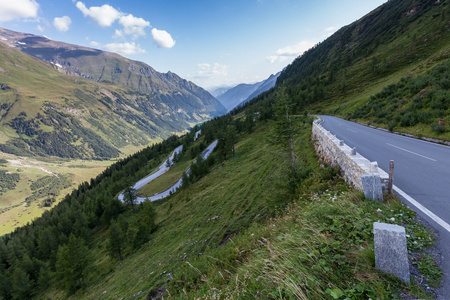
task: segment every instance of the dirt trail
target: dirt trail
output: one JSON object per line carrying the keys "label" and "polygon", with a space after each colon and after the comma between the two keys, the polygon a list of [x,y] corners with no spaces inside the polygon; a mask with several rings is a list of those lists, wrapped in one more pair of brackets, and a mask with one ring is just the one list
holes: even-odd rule
{"label": "dirt trail", "polygon": [[16,159],[7,159],[7,160],[11,166],[16,167],[20,167],[33,168],[38,169],[46,173],[50,174],[59,178],[58,174],[52,172],[48,170],[41,166],[40,167],[40,163],[26,160]]}

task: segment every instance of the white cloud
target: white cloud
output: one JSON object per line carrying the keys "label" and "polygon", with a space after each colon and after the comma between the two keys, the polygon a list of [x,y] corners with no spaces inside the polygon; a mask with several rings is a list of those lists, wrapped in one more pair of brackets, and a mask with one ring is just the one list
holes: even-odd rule
{"label": "white cloud", "polygon": [[0,22],[13,20],[19,18],[33,18],[37,17],[39,5],[35,0],[4,0],[0,2]]}
{"label": "white cloud", "polygon": [[65,32],[69,30],[69,27],[71,23],[71,21],[70,17],[66,16],[64,16],[59,18],[57,17],[54,18],[53,25],[57,30],[61,32]]}
{"label": "white cloud", "polygon": [[124,55],[130,55],[146,53],[146,51],[139,46],[141,45],[137,45],[133,42],[134,43],[114,43],[106,44],[103,48],[106,50]]}
{"label": "white cloud", "polygon": [[[145,36],[145,29],[146,27],[150,27],[150,22],[147,21],[142,18],[138,18],[133,16],[132,14],[128,14],[128,15],[121,16],[119,19],[119,24],[121,24],[124,28],[123,33],[127,35],[131,35],[134,39],[138,38],[140,36]],[[116,29],[116,33],[117,35],[117,31]]]}
{"label": "white cloud", "polygon": [[92,41],[91,40],[90,45],[95,48],[99,48],[101,46],[100,43],[99,43],[95,41]]}
{"label": "white cloud", "polygon": [[116,29],[115,31],[115,35],[114,33],[113,38],[123,38],[124,36],[124,34],[122,30],[120,30]]}
{"label": "white cloud", "polygon": [[154,40],[158,46],[159,47],[168,48],[172,48],[175,44],[175,42],[170,34],[164,30],[159,30],[155,28],[153,28],[151,32]]}
{"label": "white cloud", "polygon": [[222,65],[218,63],[211,64],[207,63],[202,63],[197,65],[197,71],[195,77],[196,78],[206,78],[219,75],[222,76],[226,76],[227,74],[228,68],[226,65]]}
{"label": "white cloud", "polygon": [[116,20],[120,18],[123,14],[112,6],[105,4],[100,7],[94,6],[87,8],[83,2],[79,1],[76,3],[76,7],[83,13],[84,17],[89,17],[98,23],[99,26],[104,27],[108,27],[112,25]]}
{"label": "white cloud", "polygon": [[268,60],[272,63],[278,61],[282,62],[291,59],[293,59],[301,55],[306,51],[314,46],[317,43],[310,41],[301,41],[301,42],[295,45],[282,48],[278,49],[274,55],[267,57]]}

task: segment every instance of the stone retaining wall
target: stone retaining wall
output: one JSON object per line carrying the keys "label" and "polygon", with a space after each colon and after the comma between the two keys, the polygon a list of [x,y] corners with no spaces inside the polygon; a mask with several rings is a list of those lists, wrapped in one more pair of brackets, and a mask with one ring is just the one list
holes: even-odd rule
{"label": "stone retaining wall", "polygon": [[383,186],[383,192],[387,193],[388,178],[389,178],[388,174],[377,166],[377,162],[371,162],[351,148],[342,141],[338,139],[319,124],[323,121],[320,119],[313,121],[312,136],[317,154],[328,164],[340,167],[343,176],[346,182],[352,185],[358,190],[363,191],[361,176],[370,174],[379,175]]}

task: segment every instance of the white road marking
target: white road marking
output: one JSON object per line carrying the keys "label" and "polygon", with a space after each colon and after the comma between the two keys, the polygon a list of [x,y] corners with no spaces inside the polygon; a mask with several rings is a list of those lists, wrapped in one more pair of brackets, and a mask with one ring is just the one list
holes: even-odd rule
{"label": "white road marking", "polygon": [[388,145],[404,151],[410,153],[424,158],[429,160],[437,162],[436,161],[438,160],[433,159],[423,155],[417,153],[400,147],[393,145],[389,143],[385,143]]}
{"label": "white road marking", "polygon": [[347,129],[349,128],[346,129],[352,132],[356,133],[358,132],[351,129]]}
{"label": "white road marking", "polygon": [[396,186],[394,184],[394,190],[399,194],[406,200],[428,216],[441,226],[450,233],[450,225],[433,213],[414,199],[407,194]]}

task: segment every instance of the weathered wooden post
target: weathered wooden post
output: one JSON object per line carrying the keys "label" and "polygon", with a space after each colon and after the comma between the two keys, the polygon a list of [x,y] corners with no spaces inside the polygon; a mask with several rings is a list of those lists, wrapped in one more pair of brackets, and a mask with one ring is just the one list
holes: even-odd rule
{"label": "weathered wooden post", "polygon": [[394,165],[394,161],[392,160],[390,160],[389,169],[389,173],[388,190],[388,194],[392,194],[393,192],[393,183]]}

